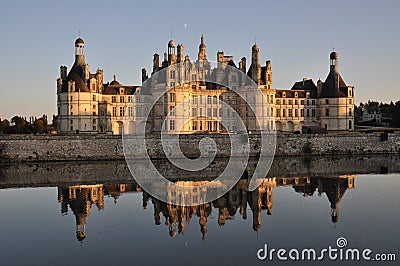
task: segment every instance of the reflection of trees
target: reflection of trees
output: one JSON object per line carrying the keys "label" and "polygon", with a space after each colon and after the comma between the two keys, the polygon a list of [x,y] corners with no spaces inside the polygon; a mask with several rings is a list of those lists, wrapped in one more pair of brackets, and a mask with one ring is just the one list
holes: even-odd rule
{"label": "reflection of trees", "polygon": [[[262,222],[261,217],[262,212],[266,211],[267,215],[272,215],[273,199],[273,188],[277,186],[292,186],[296,192],[301,193],[306,197],[313,196],[316,190],[320,196],[325,193],[330,203],[332,222],[338,222],[339,214],[339,204],[344,194],[348,188],[353,188],[354,184],[354,175],[344,175],[344,176],[324,178],[293,177],[291,178],[266,178],[256,190],[252,191],[248,191],[248,179],[243,179],[238,182],[235,187],[221,197],[209,203],[192,206],[183,206],[168,204],[152,197],[144,191],[142,193],[142,200],[143,208],[146,209],[150,201],[153,206],[154,216],[154,224],[161,225],[164,219],[164,224],[168,229],[169,234],[172,238],[178,234],[184,234],[185,230],[185,224],[189,223],[194,217],[197,217],[203,240],[207,232],[207,227],[208,219],[214,209],[217,213],[218,217],[217,221],[220,226],[224,226],[227,222],[237,216],[247,219],[247,212],[249,208],[252,213],[252,226],[254,231],[260,231]],[[65,215],[68,211],[68,205],[76,218],[76,228],[77,240],[82,241],[86,236],[86,219],[90,214],[90,209],[92,205],[96,205],[99,211],[104,208],[104,195],[113,197],[116,204],[118,199],[121,194],[129,192],[138,192],[142,191],[138,185],[134,184],[98,184],[96,185],[86,185],[63,187],[59,187],[58,192],[58,199],[61,205],[61,213]]]}

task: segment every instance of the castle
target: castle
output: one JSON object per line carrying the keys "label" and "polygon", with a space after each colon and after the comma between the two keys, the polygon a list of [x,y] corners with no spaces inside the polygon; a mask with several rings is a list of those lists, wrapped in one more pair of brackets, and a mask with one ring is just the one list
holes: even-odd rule
{"label": "castle", "polygon": [[[261,66],[259,46],[253,44],[250,66],[247,70],[246,57],[242,58],[236,67],[233,56],[225,55],[223,51],[217,51],[217,66],[213,66],[207,58],[204,36],[201,36],[197,60],[192,62],[188,55],[184,56],[184,46],[170,40],[162,63],[158,53],[153,54],[153,64],[150,82],[146,69],[142,69],[142,83],[148,86],[126,86],[119,83],[114,74],[114,81],[103,84],[103,70],[99,69],[93,75],[84,59],[84,41],[79,37],[75,42],[75,61],[68,75],[66,66],[60,66],[60,76],[57,81],[59,133],[98,133],[119,134],[133,132],[140,120],[146,122],[146,132],[160,132],[163,126],[168,133],[217,132],[242,130],[239,126],[236,118],[221,102],[225,103],[237,112],[247,130],[257,130],[258,126],[245,101],[249,100],[238,96],[235,90],[237,87],[246,88],[246,80],[241,76],[245,75],[254,81],[263,95],[262,106],[268,108],[267,114],[274,119],[265,121],[265,129],[286,132],[301,131],[303,126],[324,128],[329,131],[343,131],[354,130],[354,87],[346,85],[338,71],[338,53],[333,51],[330,55],[330,70],[325,82],[318,80],[317,84],[311,79],[304,79],[295,83],[291,89],[286,90],[274,89],[272,85],[272,68],[271,61],[266,61],[264,66]],[[146,105],[160,92],[159,88],[162,84],[166,88],[166,92],[149,111]],[[221,86],[200,81],[211,77],[218,82],[224,82],[227,86]],[[142,118],[145,113],[150,113],[149,117]]]}

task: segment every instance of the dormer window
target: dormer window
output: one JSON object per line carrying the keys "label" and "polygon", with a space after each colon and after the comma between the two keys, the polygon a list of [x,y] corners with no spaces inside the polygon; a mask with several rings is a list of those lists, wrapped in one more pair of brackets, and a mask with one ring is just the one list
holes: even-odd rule
{"label": "dormer window", "polygon": [[282,97],[286,97],[286,93],[284,91],[282,94]]}
{"label": "dormer window", "polygon": [[298,97],[298,93],[296,91],[295,95],[296,99]]}

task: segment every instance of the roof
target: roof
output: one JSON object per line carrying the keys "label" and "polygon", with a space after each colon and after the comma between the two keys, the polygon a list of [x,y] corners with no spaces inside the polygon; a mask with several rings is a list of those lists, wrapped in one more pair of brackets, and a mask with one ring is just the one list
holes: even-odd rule
{"label": "roof", "polygon": [[79,38],[77,38],[75,42],[75,44],[80,44],[78,43],[84,44],[84,43],[83,39]]}
{"label": "roof", "polygon": [[[347,97],[347,90],[348,86],[345,83],[340,74],[335,72],[336,71],[331,70],[322,86],[321,92],[319,96],[321,98],[326,98],[343,97]],[[335,85],[335,80],[338,79],[338,89]]]}
{"label": "roof", "polygon": [[75,61],[75,63],[71,69],[66,79],[67,81],[67,82],[63,82],[63,85],[61,90],[62,92],[66,92],[68,91],[68,81],[73,81],[75,82],[75,92],[90,92],[89,88],[88,87],[85,83],[83,79],[82,80],[82,75],[83,71],[81,66],[79,66]]}
{"label": "roof", "polygon": [[133,95],[139,86],[117,86],[109,84],[104,84],[104,89],[103,94],[110,95],[116,95],[120,94],[120,88],[124,88],[124,94],[122,95]]}
{"label": "roof", "polygon": [[296,82],[295,82],[291,89],[292,90],[301,90],[310,91],[310,96],[312,97],[316,97],[317,95],[317,87],[312,79],[306,79],[308,80],[304,80]]}

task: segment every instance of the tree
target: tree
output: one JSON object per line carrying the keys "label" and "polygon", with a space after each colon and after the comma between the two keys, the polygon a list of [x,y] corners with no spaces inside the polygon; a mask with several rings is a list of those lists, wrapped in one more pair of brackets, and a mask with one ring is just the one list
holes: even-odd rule
{"label": "tree", "polygon": [[7,119],[3,120],[0,119],[0,134],[3,134],[4,133],[6,128],[9,127],[9,121]]}
{"label": "tree", "polygon": [[54,115],[53,114],[52,125],[54,129],[54,130],[58,131],[58,116]]}

